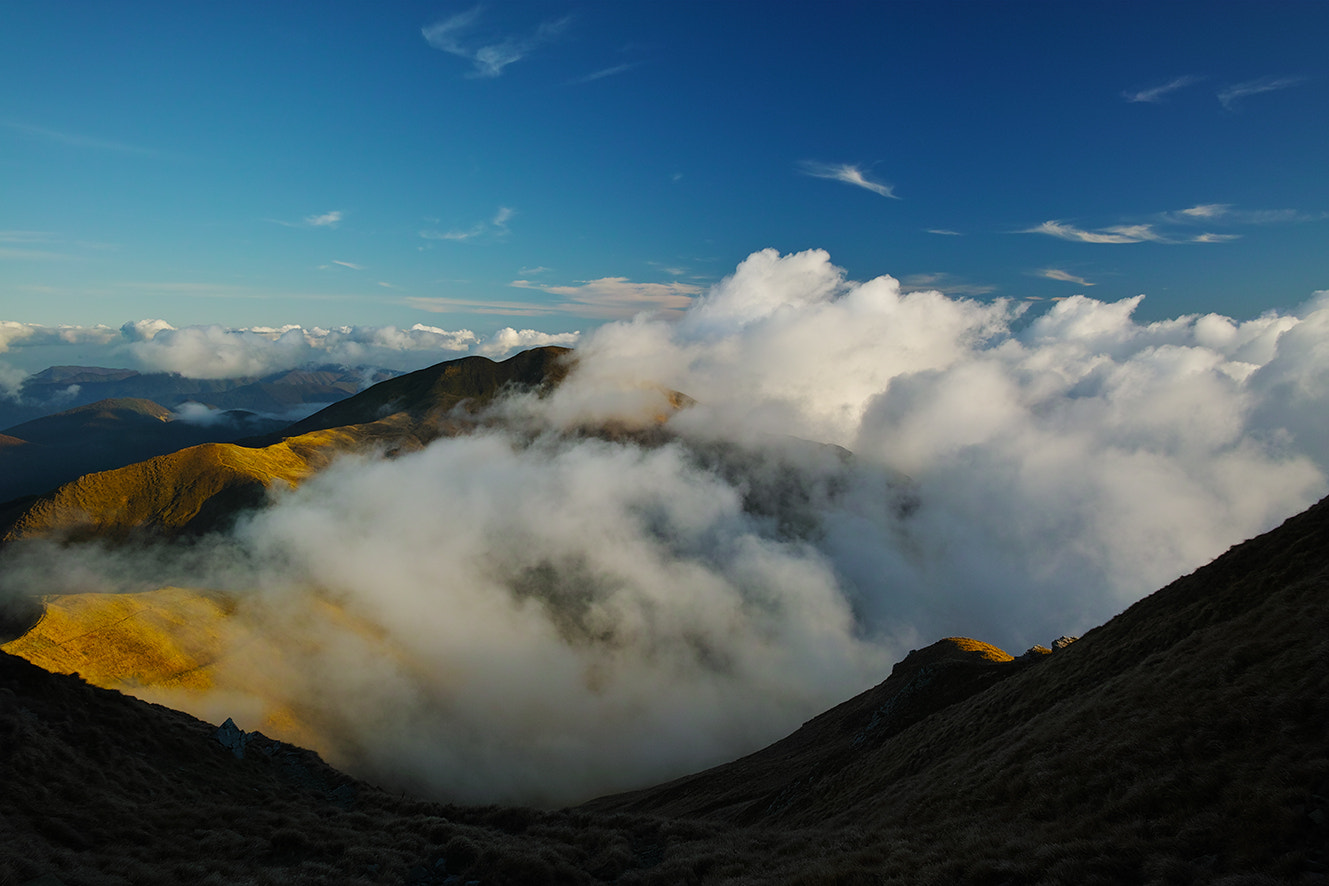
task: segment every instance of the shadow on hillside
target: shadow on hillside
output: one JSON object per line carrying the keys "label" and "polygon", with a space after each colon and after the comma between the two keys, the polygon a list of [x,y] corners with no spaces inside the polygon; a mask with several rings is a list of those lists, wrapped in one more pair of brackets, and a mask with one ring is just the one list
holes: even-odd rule
{"label": "shadow on hillside", "polygon": [[24,596],[11,599],[0,599],[0,645],[22,637],[38,623],[45,614],[45,604],[38,599]]}

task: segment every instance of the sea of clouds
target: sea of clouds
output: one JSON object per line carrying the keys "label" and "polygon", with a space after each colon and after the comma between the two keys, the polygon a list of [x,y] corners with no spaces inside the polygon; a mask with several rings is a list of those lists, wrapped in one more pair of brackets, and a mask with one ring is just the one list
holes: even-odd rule
{"label": "sea of clouds", "polygon": [[[1073,296],[1030,318],[1021,304],[903,291],[890,276],[854,283],[821,250],[784,255],[768,250],[753,254],[674,323],[643,316],[583,335],[573,375],[548,397],[515,396],[498,405],[488,429],[393,459],[346,458],[208,544],[135,553],[30,547],[7,554],[10,589],[52,592],[184,584],[235,591],[244,640],[218,668],[231,690],[205,697],[158,693],[153,697],[218,721],[229,715],[253,729],[276,704],[295,711],[332,761],[383,782],[463,801],[559,804],[649,784],[733,758],[789,733],[804,720],[881,680],[907,651],[950,635],[974,636],[1015,652],[1100,623],[1144,595],[1303,509],[1329,491],[1329,293],[1317,293],[1302,307],[1241,322],[1212,314],[1136,323],[1137,298],[1111,303]],[[608,439],[575,432],[596,425],[647,428],[670,411],[669,390],[694,398],[643,445],[630,432]]]}
{"label": "sea of clouds", "polygon": [[581,333],[546,333],[530,329],[504,328],[484,337],[466,329],[451,331],[418,323],[406,330],[391,326],[304,327],[300,326],[230,328],[213,325],[176,328],[162,319],[131,321],[118,328],[107,326],[48,326],[0,320],[0,396],[16,397],[24,377],[52,365],[79,365],[127,368],[145,372],[167,372],[200,379],[255,377],[311,365],[330,364],[411,371],[449,359],[474,354],[497,359],[527,348],[549,345],[573,346]]}

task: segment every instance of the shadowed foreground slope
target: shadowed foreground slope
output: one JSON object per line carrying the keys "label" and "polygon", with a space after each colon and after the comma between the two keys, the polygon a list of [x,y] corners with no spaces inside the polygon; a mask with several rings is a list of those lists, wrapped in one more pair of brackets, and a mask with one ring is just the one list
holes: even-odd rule
{"label": "shadowed foreground slope", "polygon": [[220,746],[211,727],[191,718],[45,671],[7,655],[0,662],[0,883],[23,883],[46,873],[65,883],[316,882],[443,883],[451,875],[487,883],[559,882],[968,883],[1323,883],[1329,815],[1329,504],[1327,500],[1146,599],[1065,649],[1031,661],[1004,661],[1000,651],[974,641],[946,640],[910,656],[884,684],[815,719],[788,739],[739,761],[670,784],[557,812],[444,806],[389,796],[328,769],[309,753],[255,739],[242,761]]}

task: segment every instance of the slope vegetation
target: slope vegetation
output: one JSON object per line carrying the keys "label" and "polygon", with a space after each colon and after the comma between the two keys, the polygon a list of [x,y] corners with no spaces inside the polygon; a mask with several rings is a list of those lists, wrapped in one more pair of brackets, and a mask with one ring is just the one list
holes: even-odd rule
{"label": "slope vegetation", "polygon": [[382,382],[356,395],[334,404],[283,430],[282,436],[292,436],[329,428],[360,425],[404,412],[417,422],[440,423],[454,410],[477,411],[510,389],[537,389],[555,385],[565,377],[570,367],[570,348],[542,347],[522,352],[502,362],[476,356],[446,362]]}
{"label": "slope vegetation", "polygon": [[[133,534],[175,535],[210,531],[263,499],[264,491],[276,481],[294,485],[341,453],[373,449],[392,453],[417,449],[439,434],[464,432],[470,425],[448,419],[457,410],[479,409],[507,391],[554,385],[566,375],[568,349],[550,347],[526,351],[498,364],[483,357],[462,358],[385,381],[268,437],[246,440],[243,445],[211,443],[195,446],[118,468],[86,474],[48,493],[0,506],[0,539],[7,541],[43,535],[121,539]],[[148,401],[108,401],[33,422],[41,439],[88,441],[92,421],[122,429],[128,417],[161,425],[170,412]],[[20,452],[39,447],[14,446]]]}
{"label": "slope vegetation", "polygon": [[45,535],[59,535],[74,539],[96,537],[116,540],[143,533],[167,535],[210,530],[244,507],[259,503],[267,487],[278,480],[293,485],[312,470],[309,450],[283,443],[259,450],[228,444],[204,444],[114,470],[86,475],[34,500],[17,502],[9,514],[2,537],[6,541]]}
{"label": "slope vegetation", "polygon": [[314,755],[251,735],[248,755],[237,760],[202,722],[0,655],[0,745],[11,750],[0,757],[0,881],[24,882],[44,875],[68,883],[197,883],[211,872],[226,882],[452,882],[681,883],[1322,883],[1329,822],[1329,499],[1168,586],[1067,648],[1032,660],[1014,660],[980,642],[953,637],[910,655],[882,685],[834,709],[770,748],[698,776],[561,812],[443,806],[388,795],[327,769]]}
{"label": "slope vegetation", "polygon": [[8,429],[13,439],[24,442],[25,446],[8,448],[0,444],[0,502],[24,495],[41,494],[87,473],[109,470],[203,443],[228,442],[280,427],[282,423],[247,413],[226,413],[205,424],[178,420],[175,413],[153,401],[139,398],[106,399],[29,421]]}

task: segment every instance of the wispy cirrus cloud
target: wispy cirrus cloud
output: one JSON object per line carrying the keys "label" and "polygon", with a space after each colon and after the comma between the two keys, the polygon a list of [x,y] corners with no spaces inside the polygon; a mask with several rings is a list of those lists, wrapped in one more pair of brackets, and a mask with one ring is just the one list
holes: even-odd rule
{"label": "wispy cirrus cloud", "polygon": [[1186,75],[1175,78],[1164,84],[1136,91],[1128,91],[1121,93],[1126,101],[1134,103],[1161,103],[1167,95],[1171,93],[1201,81],[1203,78],[1192,75]]}
{"label": "wispy cirrus cloud", "polygon": [[1231,204],[1215,203],[1194,206],[1168,215],[1169,220],[1180,222],[1192,222],[1199,220],[1224,224],[1257,225],[1293,223],[1322,220],[1329,216],[1323,212],[1316,213],[1290,209],[1264,210],[1252,210],[1238,209]]}
{"label": "wispy cirrus cloud", "polygon": [[444,232],[428,229],[419,231],[420,238],[428,240],[467,241],[485,237],[503,237],[509,233],[508,223],[516,214],[516,210],[509,207],[500,207],[491,219],[479,222],[466,229],[455,229]]}
{"label": "wispy cirrus cloud", "polygon": [[963,236],[962,232],[946,229],[942,229],[930,228],[925,230],[925,232],[938,235],[949,236]]}
{"label": "wispy cirrus cloud", "polygon": [[474,31],[481,17],[482,7],[477,6],[467,11],[462,12],[422,28],[422,34],[428,44],[434,48],[470,61],[474,67],[466,76],[473,78],[492,78],[500,76],[505,68],[519,61],[535,49],[556,39],[571,20],[570,16],[541,22],[532,33],[494,37],[475,35]]}
{"label": "wispy cirrus cloud", "polygon": [[122,142],[85,135],[54,130],[31,124],[12,121],[0,121],[0,126],[29,137],[67,146],[126,154],[145,156],[162,156],[160,151]]}
{"label": "wispy cirrus cloud", "polygon": [[336,228],[346,216],[342,210],[333,210],[319,214],[313,214],[306,216],[299,222],[293,222],[280,219],[268,218],[263,220],[286,227],[297,228]]}
{"label": "wispy cirrus cloud", "polygon": [[803,174],[813,177],[834,180],[865,189],[882,196],[894,199],[902,199],[894,193],[894,186],[870,180],[857,165],[847,164],[831,164],[814,161],[804,161],[799,164],[799,169]]}
{"label": "wispy cirrus cloud", "polygon": [[588,83],[620,74],[633,69],[639,66],[640,62],[630,62],[621,64],[598,70],[586,75],[568,81],[570,85],[579,85]]}
{"label": "wispy cirrus cloud", "polygon": [[344,219],[344,212],[337,210],[320,214],[307,216],[304,219],[305,224],[312,227],[335,227]]}
{"label": "wispy cirrus cloud", "polygon": [[904,276],[900,281],[902,292],[937,291],[953,297],[979,297],[996,291],[997,286],[970,282],[946,273],[920,273]]}
{"label": "wispy cirrus cloud", "polygon": [[1214,243],[1235,239],[1240,235],[1232,235],[1204,233],[1199,235],[1166,233],[1159,231],[1154,223],[1127,224],[1110,226],[1093,230],[1082,229],[1058,220],[1048,220],[1035,227],[1021,230],[1016,233],[1038,233],[1074,242],[1101,244],[1125,244],[1147,242],[1166,244],[1193,243]]}
{"label": "wispy cirrus cloud", "polygon": [[49,232],[14,230],[0,231],[0,259],[39,261],[54,261],[71,260],[75,257],[66,253],[55,251],[49,247],[56,243],[58,238]]}
{"label": "wispy cirrus cloud", "polygon": [[367,269],[365,268],[367,267],[356,263],[338,260],[332,260],[331,264],[358,271]]}
{"label": "wispy cirrus cloud", "polygon": [[411,296],[403,299],[403,303],[413,308],[432,313],[465,313],[483,315],[512,316],[547,316],[558,312],[557,307],[549,303],[444,297]]}
{"label": "wispy cirrus cloud", "polygon": [[1038,276],[1057,281],[1073,283],[1083,286],[1093,286],[1094,284],[1081,277],[1071,274],[1065,270],[1053,268],[1046,268],[1038,271]]}
{"label": "wispy cirrus cloud", "polygon": [[701,286],[679,282],[665,283],[637,283],[623,277],[606,277],[593,280],[579,282],[575,285],[548,285],[525,280],[515,280],[510,285],[518,288],[533,289],[564,297],[566,301],[556,306],[555,311],[593,319],[629,319],[643,313],[649,313],[664,319],[677,319],[703,291]]}
{"label": "wispy cirrus cloud", "polygon": [[109,250],[115,248],[112,244],[86,241],[72,241],[54,232],[18,230],[0,230],[0,259],[34,261],[63,261],[74,262],[83,261],[90,252]]}
{"label": "wispy cirrus cloud", "polygon": [[1260,94],[1287,89],[1305,82],[1307,78],[1302,76],[1274,77],[1270,76],[1235,84],[1224,88],[1217,93],[1217,98],[1224,108],[1230,111],[1235,110],[1235,105],[1238,100]]}
{"label": "wispy cirrus cloud", "polygon": [[1206,219],[1217,218],[1229,213],[1231,209],[1231,204],[1216,204],[1203,204],[1181,210],[1181,215],[1197,219]]}

